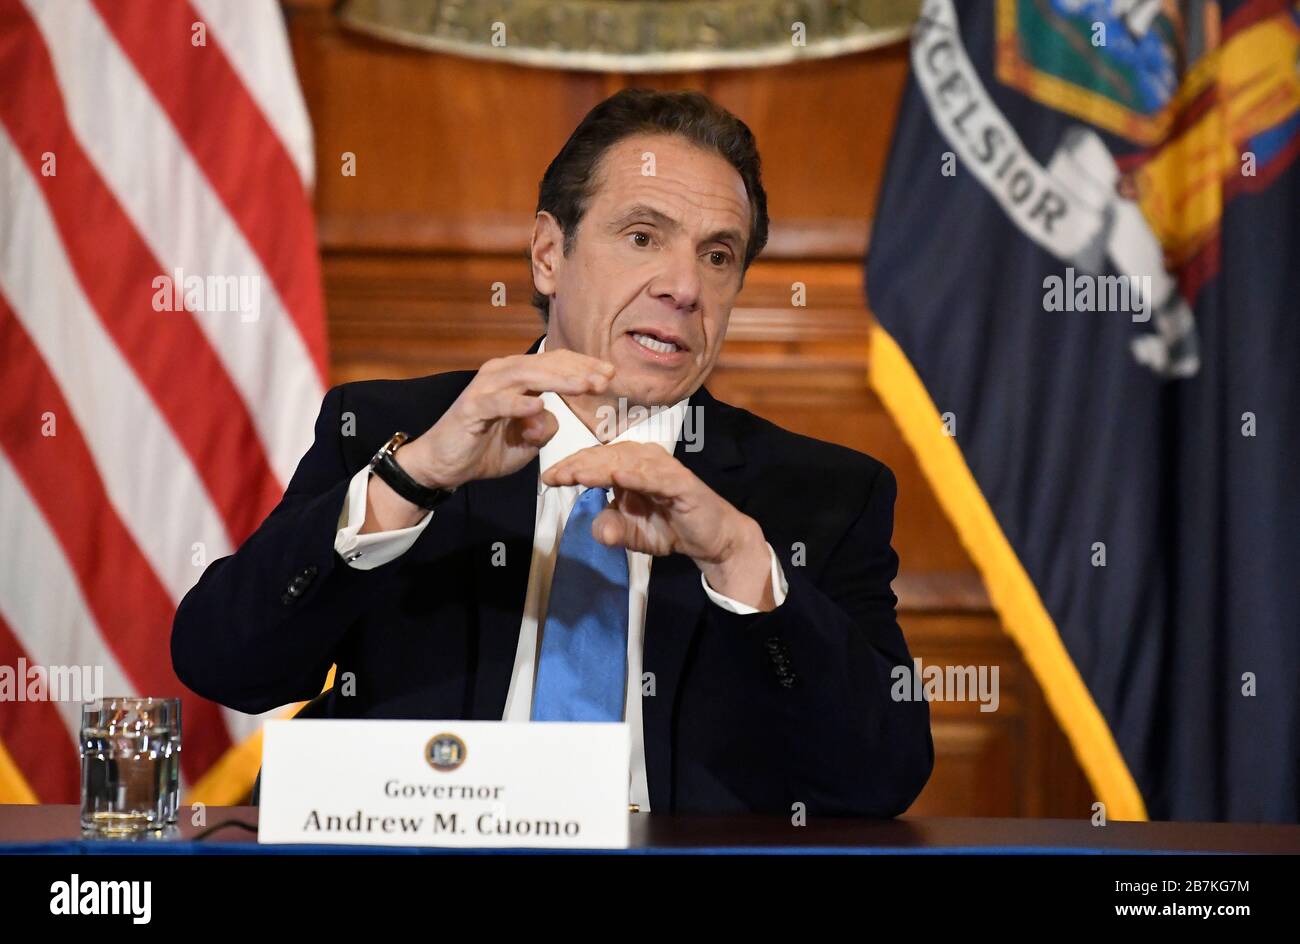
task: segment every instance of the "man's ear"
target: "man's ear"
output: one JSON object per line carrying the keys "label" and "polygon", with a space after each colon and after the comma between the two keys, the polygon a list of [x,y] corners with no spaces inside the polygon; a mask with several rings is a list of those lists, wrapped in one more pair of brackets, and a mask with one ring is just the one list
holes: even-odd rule
{"label": "man's ear", "polygon": [[556,291],[559,267],[562,266],[564,234],[556,218],[548,211],[540,211],[536,214],[530,246],[530,257],[533,283],[537,291],[548,296],[554,295]]}

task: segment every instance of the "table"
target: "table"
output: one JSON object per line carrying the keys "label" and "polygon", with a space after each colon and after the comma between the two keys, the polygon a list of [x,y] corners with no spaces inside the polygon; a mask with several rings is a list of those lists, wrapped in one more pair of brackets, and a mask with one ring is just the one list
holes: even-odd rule
{"label": "table", "polygon": [[[816,818],[797,828],[786,817],[750,815],[722,817],[631,813],[629,850],[613,850],[612,854],[823,853],[866,854],[930,854],[1191,853],[1300,853],[1300,825],[1147,822],[1115,822],[1096,828],[1086,820],[983,818],[903,818],[888,821]],[[372,846],[296,845],[258,846],[254,832],[227,826],[200,840],[196,838],[204,829],[190,824],[186,809],[172,836],[130,840],[82,839],[77,805],[0,805],[0,854],[274,854],[386,852],[404,854],[549,853],[567,850],[477,850]],[[257,807],[208,807],[207,829],[229,819],[256,826]]]}

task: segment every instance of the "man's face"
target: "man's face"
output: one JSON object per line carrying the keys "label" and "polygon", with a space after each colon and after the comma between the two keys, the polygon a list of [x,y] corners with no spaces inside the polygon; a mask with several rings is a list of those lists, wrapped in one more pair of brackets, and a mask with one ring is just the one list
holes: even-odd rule
{"label": "man's face", "polygon": [[538,214],[533,239],[534,281],[540,291],[552,296],[547,348],[567,348],[614,363],[615,375],[607,396],[571,405],[585,413],[626,396],[629,405],[671,405],[696,390],[709,374],[720,352],[733,303],[741,287],[742,268],[749,231],[750,208],[742,177],[726,160],[674,135],[637,135],[619,141],[605,153],[595,178],[595,191],[579,227],[570,256],[562,256],[563,235],[550,213]]}

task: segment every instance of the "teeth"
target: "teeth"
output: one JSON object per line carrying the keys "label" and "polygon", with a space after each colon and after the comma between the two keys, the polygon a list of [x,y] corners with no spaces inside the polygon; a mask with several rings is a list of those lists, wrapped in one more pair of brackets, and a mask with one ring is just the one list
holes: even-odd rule
{"label": "teeth", "polygon": [[633,337],[639,344],[648,349],[660,353],[672,353],[678,351],[678,346],[670,342],[661,341],[645,334],[633,333]]}

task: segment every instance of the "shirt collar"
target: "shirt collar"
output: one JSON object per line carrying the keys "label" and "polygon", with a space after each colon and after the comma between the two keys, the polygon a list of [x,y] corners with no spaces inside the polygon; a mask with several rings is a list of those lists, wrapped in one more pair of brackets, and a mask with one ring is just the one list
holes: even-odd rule
{"label": "shirt collar", "polygon": [[[546,391],[541,394],[544,406],[557,418],[558,429],[555,435],[541,447],[539,455],[539,495],[546,487],[540,480],[540,473],[579,450],[600,444],[600,440],[576,415],[557,393]],[[621,409],[632,419],[642,414],[648,414],[613,439],[611,444],[626,441],[656,443],[672,455],[680,435],[689,399],[689,395],[670,407],[661,407],[650,410],[620,404]],[[602,411],[598,421],[615,425],[620,418],[614,414],[614,407],[608,407],[608,413]],[[544,337],[537,353],[544,351],[546,342]]]}

